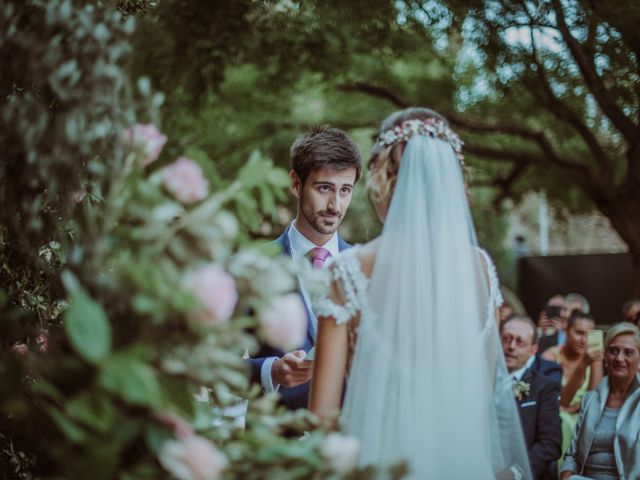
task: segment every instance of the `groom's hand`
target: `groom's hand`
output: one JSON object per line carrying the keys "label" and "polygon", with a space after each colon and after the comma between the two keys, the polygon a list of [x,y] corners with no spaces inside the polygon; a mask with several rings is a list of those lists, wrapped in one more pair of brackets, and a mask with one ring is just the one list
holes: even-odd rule
{"label": "groom's hand", "polygon": [[299,350],[285,354],[282,358],[275,361],[272,366],[272,379],[274,384],[278,384],[284,387],[289,388],[308,382],[311,378],[312,374],[313,362],[305,361],[306,352],[303,350]]}

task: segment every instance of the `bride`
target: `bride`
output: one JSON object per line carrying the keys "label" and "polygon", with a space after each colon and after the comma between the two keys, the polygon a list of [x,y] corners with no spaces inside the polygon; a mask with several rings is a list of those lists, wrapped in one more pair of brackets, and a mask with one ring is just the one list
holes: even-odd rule
{"label": "bride", "polygon": [[310,407],[329,426],[340,416],[339,425],[344,432],[358,438],[361,444],[359,464],[386,467],[406,461],[411,479],[457,479],[532,478],[511,383],[504,364],[496,323],[496,309],[501,301],[495,269],[488,255],[478,247],[466,195],[461,151],[462,143],[442,116],[425,108],[411,108],[391,114],[383,123],[369,163],[371,176],[368,186],[384,228],[381,236],[367,244],[349,249],[337,257],[331,268],[332,281],[329,295],[315,300],[315,311],[319,321]]}

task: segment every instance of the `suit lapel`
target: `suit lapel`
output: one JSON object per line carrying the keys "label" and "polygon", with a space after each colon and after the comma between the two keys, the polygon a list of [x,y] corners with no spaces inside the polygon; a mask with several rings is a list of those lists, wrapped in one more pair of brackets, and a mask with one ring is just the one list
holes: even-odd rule
{"label": "suit lapel", "polygon": [[[297,277],[298,289],[298,293],[307,313],[307,340],[310,346],[314,346],[315,333],[312,320],[312,314],[302,294],[300,281]],[[289,239],[289,230],[290,226],[285,229],[285,231],[274,241],[281,246],[283,253],[293,259],[292,249]]]}
{"label": "suit lapel", "polygon": [[285,230],[275,241],[281,247],[284,254],[292,258],[292,252],[288,233],[290,227],[287,227]]}
{"label": "suit lapel", "polygon": [[343,251],[353,246],[352,245],[348,243],[338,234],[338,241],[339,251]]}
{"label": "suit lapel", "polygon": [[[301,291],[299,278],[298,281],[298,285],[299,287],[298,292],[304,304],[307,315],[307,333],[308,341],[312,347],[315,343],[314,339],[315,337],[315,332],[312,320],[312,314],[306,302],[305,303]],[[285,231],[274,241],[281,246],[283,253],[292,258],[293,258],[291,246],[289,239],[289,230],[290,226],[285,229]],[[348,243],[338,234],[338,241],[339,251],[343,251],[353,246]]]}

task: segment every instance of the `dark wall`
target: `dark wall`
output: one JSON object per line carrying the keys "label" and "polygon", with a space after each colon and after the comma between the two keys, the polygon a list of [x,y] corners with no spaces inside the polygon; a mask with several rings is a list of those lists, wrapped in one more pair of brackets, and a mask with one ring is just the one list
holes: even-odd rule
{"label": "dark wall", "polygon": [[586,297],[591,305],[591,311],[598,324],[612,324],[621,320],[622,304],[632,297],[632,268],[630,256],[626,254],[602,254],[598,255],[585,255],[530,257],[520,258],[518,264],[518,293],[528,313],[536,321],[548,298],[556,294],[579,293]]}

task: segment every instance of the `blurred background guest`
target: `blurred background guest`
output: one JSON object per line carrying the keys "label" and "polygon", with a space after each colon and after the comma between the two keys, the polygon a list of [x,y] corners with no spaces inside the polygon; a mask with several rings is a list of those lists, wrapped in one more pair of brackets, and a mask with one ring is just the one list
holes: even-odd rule
{"label": "blurred background guest", "polygon": [[629,323],[621,323],[609,329],[605,341],[605,358],[608,374],[595,389],[584,396],[579,419],[561,468],[561,479],[588,478],[596,480],[640,479],[640,375],[637,371],[640,367],[640,329]]}
{"label": "blurred background guest", "polygon": [[565,296],[557,294],[549,299],[540,313],[538,320],[539,346],[539,353],[543,352],[549,347],[564,343],[565,335],[564,329],[567,321],[561,316],[565,302]]}
{"label": "blurred background guest", "polygon": [[563,374],[560,404],[562,427],[563,453],[568,446],[571,435],[577,421],[581,401],[586,392],[595,388],[603,377],[603,350],[591,350],[587,348],[587,333],[595,328],[595,321],[593,317],[579,310],[574,312],[568,319],[566,334],[566,344],[549,348],[541,355],[544,359],[558,363],[562,366]]}
{"label": "blurred background guest", "polygon": [[501,324],[500,336],[508,371],[513,377],[515,394],[532,471],[534,478],[540,480],[549,478],[555,470],[556,461],[561,456],[561,426],[559,411],[560,384],[549,379],[533,368],[538,348],[536,325],[529,317],[515,315]]}
{"label": "blurred background guest", "polygon": [[588,314],[590,313],[590,305],[587,299],[582,295],[575,293],[569,293],[564,297],[557,295],[551,297],[542,313],[539,321],[544,327],[549,334],[543,334],[539,342],[540,348],[540,352],[543,352],[551,346],[562,345],[566,342],[566,330],[568,320],[573,312],[578,310]]}
{"label": "blurred background guest", "polygon": [[634,298],[624,303],[623,309],[623,321],[637,325],[640,321],[640,298]]}
{"label": "blurred background guest", "polygon": [[500,291],[504,300],[502,305],[499,308],[499,320],[502,322],[513,315],[526,315],[526,311],[522,303],[516,294],[510,289],[504,285],[500,285]]}

